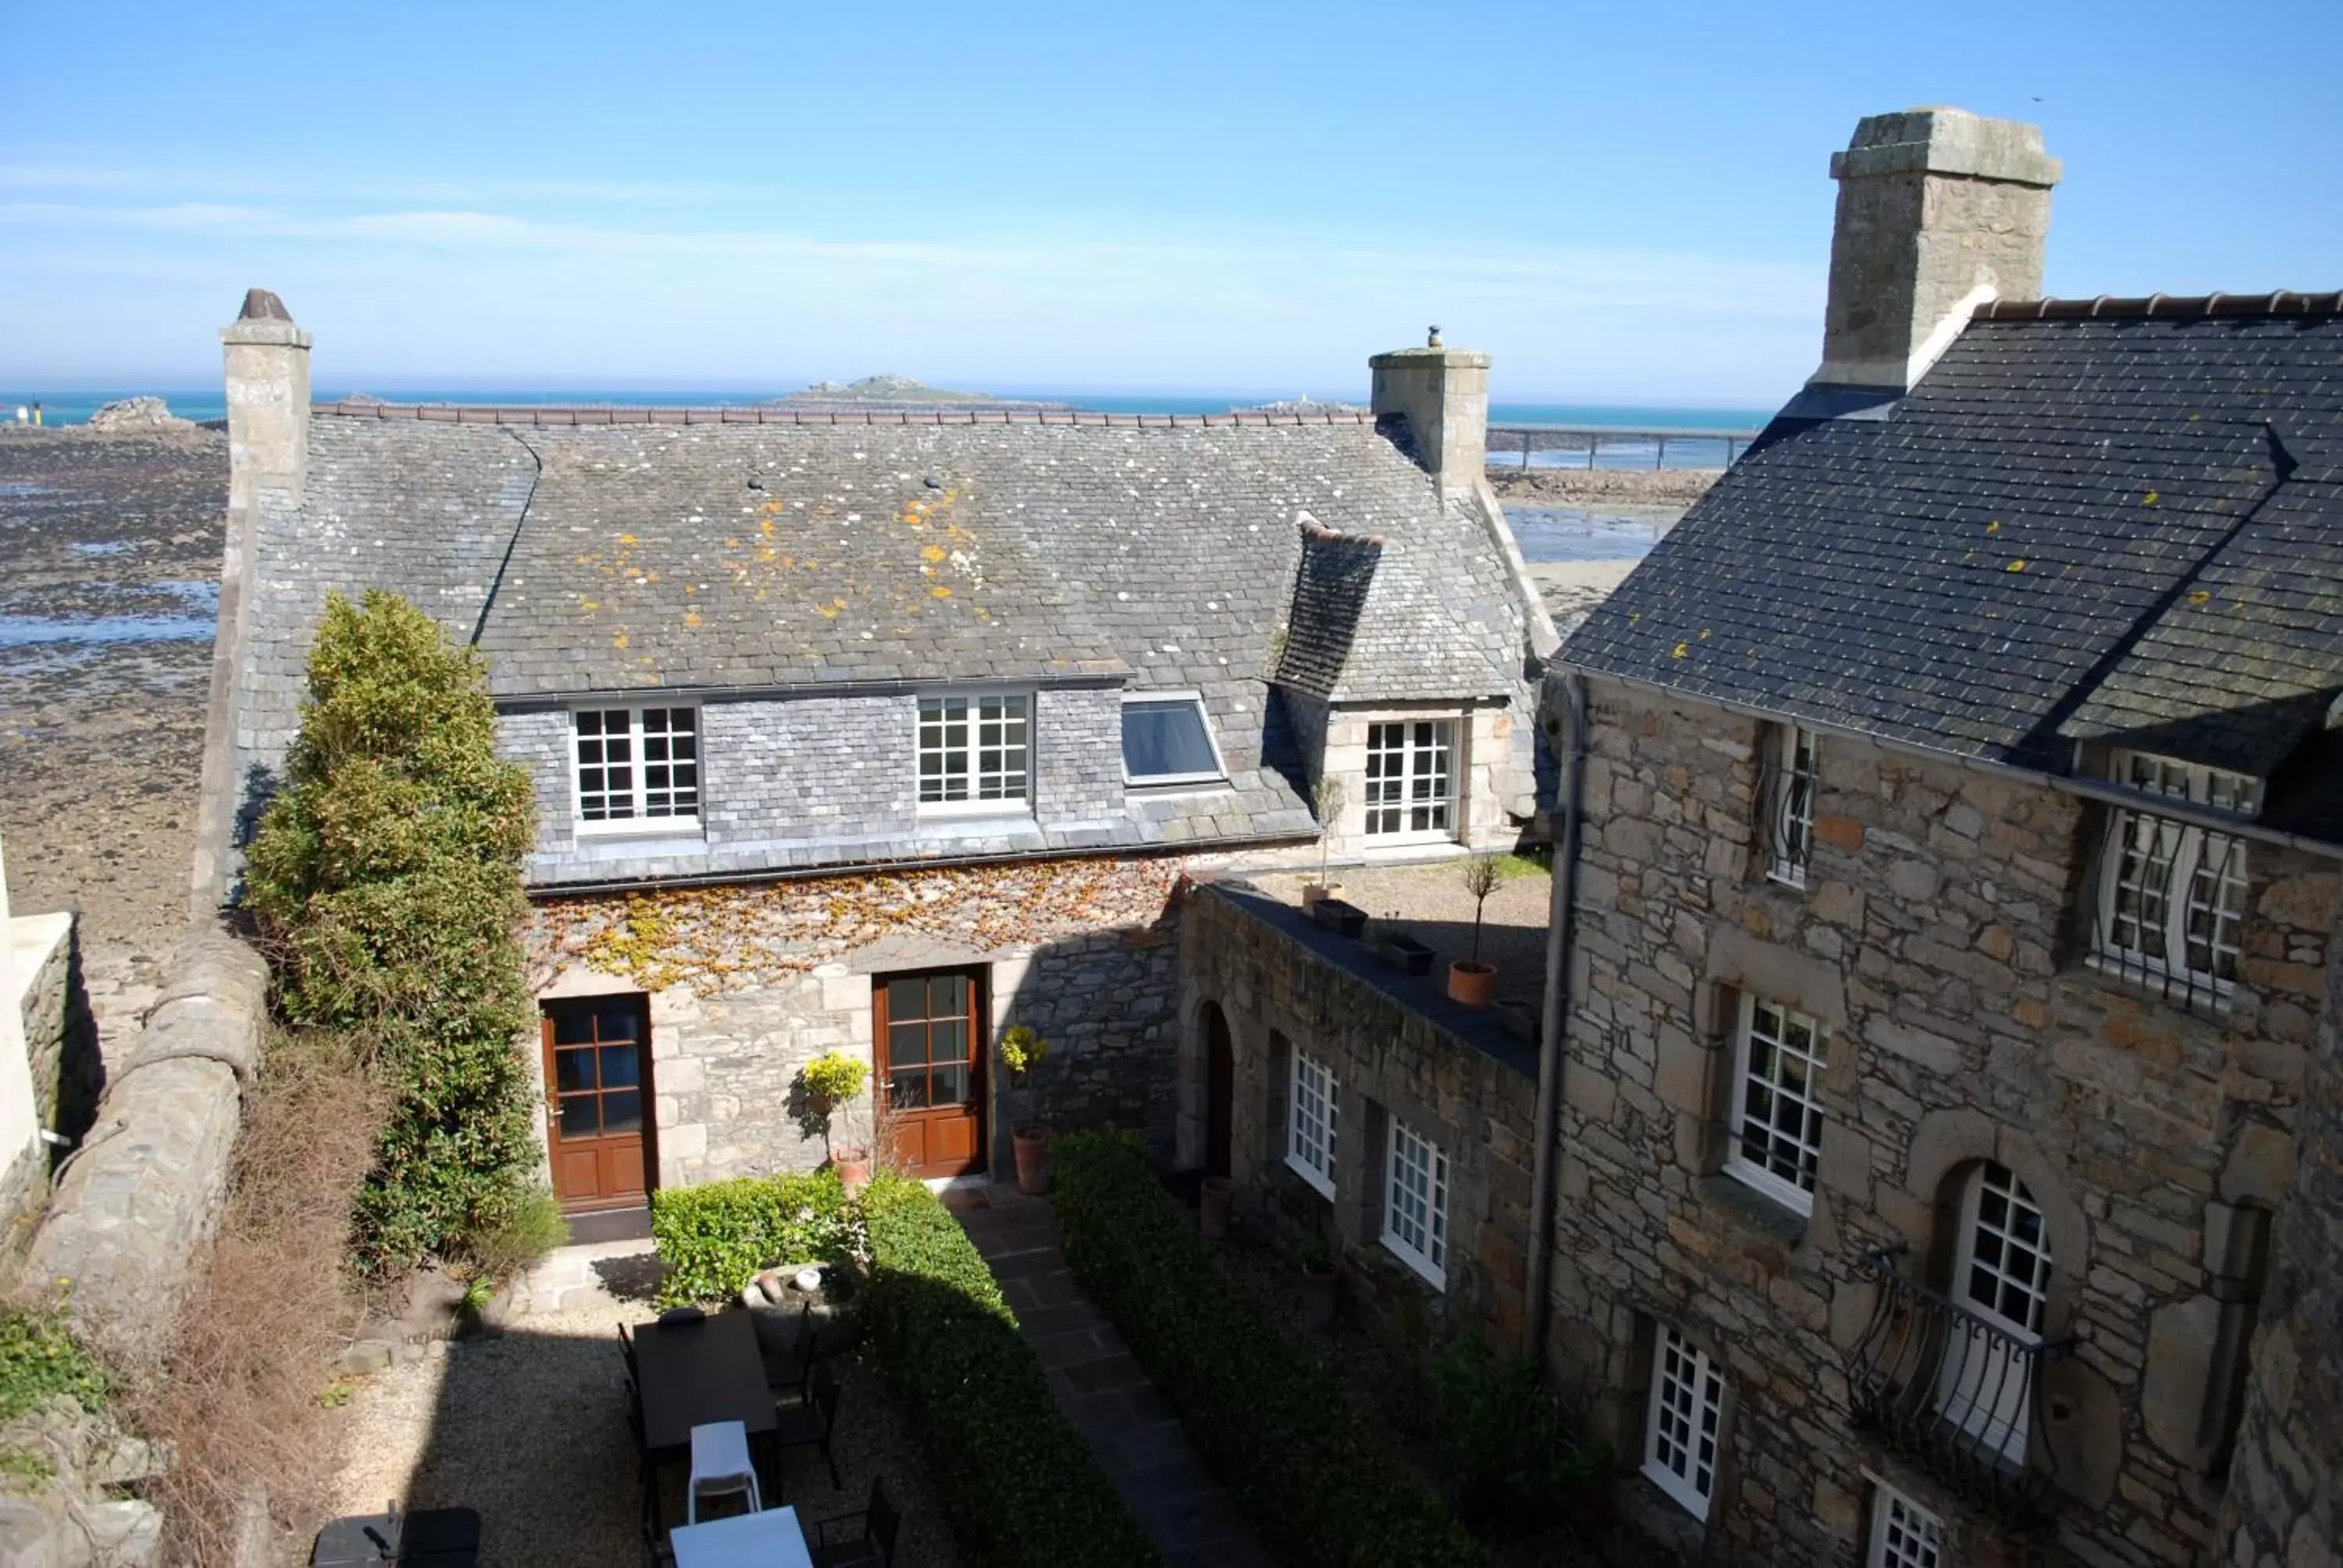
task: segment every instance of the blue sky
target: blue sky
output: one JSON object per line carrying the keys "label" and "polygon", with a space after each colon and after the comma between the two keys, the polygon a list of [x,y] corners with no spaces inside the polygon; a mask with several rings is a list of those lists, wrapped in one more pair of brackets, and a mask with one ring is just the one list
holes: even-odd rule
{"label": "blue sky", "polygon": [[2061,295],[2336,287],[2343,279],[2343,95],[2334,87],[2343,5],[1903,6],[1250,4],[759,5],[275,5],[254,0],[229,12],[191,5],[20,6],[0,35],[0,385],[197,387],[217,379],[216,328],[252,283],[277,288],[317,338],[320,386],[779,388],[885,369],[990,388],[1356,393],[1368,352],[1416,341],[1427,322],[1494,356],[1498,398],[1773,406],[1815,367],[1834,192],[1825,164],[1861,114],[1936,101],[2040,122],[2067,176],[2056,198],[2047,282]]}

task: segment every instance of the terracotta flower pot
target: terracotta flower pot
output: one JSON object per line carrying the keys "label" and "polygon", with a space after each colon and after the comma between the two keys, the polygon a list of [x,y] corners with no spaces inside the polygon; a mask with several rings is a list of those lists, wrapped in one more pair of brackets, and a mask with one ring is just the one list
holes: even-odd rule
{"label": "terracotta flower pot", "polygon": [[1234,1190],[1234,1181],[1222,1177],[1207,1177],[1201,1184],[1201,1231],[1205,1237],[1214,1239],[1226,1236]]}
{"label": "terracotta flower pot", "polygon": [[1013,1143],[1017,1186],[1020,1192],[1029,1195],[1042,1195],[1049,1191],[1048,1152],[1052,1135],[1051,1130],[1045,1125],[1035,1124],[1017,1129],[1013,1135]]}
{"label": "terracotta flower pot", "polygon": [[1452,963],[1449,973],[1448,994],[1452,999],[1467,1007],[1478,1010],[1487,1008],[1493,1000],[1497,973],[1496,965],[1483,960],[1459,960]]}
{"label": "terracotta flower pot", "polygon": [[839,1175],[842,1187],[849,1197],[857,1196],[870,1182],[872,1176],[871,1152],[868,1148],[835,1149],[832,1155],[832,1163]]}

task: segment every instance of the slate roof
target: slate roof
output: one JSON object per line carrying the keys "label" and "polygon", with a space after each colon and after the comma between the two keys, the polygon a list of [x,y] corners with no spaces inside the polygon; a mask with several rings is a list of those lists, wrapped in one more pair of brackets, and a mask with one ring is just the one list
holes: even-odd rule
{"label": "slate roof", "polygon": [[1497,540],[1469,499],[1443,499],[1404,448],[1405,432],[1353,414],[1171,419],[998,414],[830,416],[783,409],[681,410],[427,409],[363,403],[313,410],[306,504],[263,512],[236,728],[246,763],[270,767],[295,727],[308,637],[327,589],[389,586],[417,598],[458,637],[478,641],[500,703],[525,706],[598,692],[826,689],[988,678],[1202,690],[1243,800],[1190,809],[1132,798],[1151,839],[1189,839],[1312,823],[1290,782],[1285,727],[1268,687],[1282,638],[1329,646],[1294,595],[1304,513],[1329,528],[1383,541],[1364,602],[1371,622],[1326,663],[1312,692],[1347,699],[1518,696],[1527,623]]}
{"label": "slate roof", "polygon": [[[1701,696],[1984,759],[2065,772],[2077,740],[2108,740],[2268,776],[2321,730],[2343,676],[2343,301],[2292,296],[2272,300],[2005,303],[1985,308],[1901,402],[1807,396],[1793,403],[1564,647],[1566,662]],[[1834,403],[1851,417],[1802,417]]]}

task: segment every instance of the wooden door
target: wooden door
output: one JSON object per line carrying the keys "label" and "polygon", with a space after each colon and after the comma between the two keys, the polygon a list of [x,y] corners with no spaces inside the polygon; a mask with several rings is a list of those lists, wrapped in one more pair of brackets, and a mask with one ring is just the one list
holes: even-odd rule
{"label": "wooden door", "polygon": [[1206,1176],[1225,1178],[1232,1175],[1234,1089],[1233,1045],[1224,1014],[1216,1003],[1207,1002],[1204,1009],[1207,1035],[1207,1128]]}
{"label": "wooden door", "polygon": [[641,1206],[648,1199],[647,1117],[651,1100],[648,996],[632,993],[544,1001],[541,1027],[548,1111],[548,1143],[554,1191],[566,1212]]}
{"label": "wooden door", "polygon": [[958,1176],[981,1170],[985,1163],[982,1104],[981,977],[976,970],[943,970],[876,977],[873,987],[874,1030],[880,1092],[884,1093],[894,1165],[907,1174],[926,1178]]}

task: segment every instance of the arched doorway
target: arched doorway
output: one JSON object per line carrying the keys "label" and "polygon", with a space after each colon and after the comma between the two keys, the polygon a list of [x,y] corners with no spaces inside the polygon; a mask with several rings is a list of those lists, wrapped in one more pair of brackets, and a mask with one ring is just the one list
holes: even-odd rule
{"label": "arched doorway", "polygon": [[1206,1141],[1204,1175],[1225,1178],[1231,1175],[1234,1090],[1233,1046],[1226,1019],[1217,1003],[1206,1001],[1202,1011],[1206,1040]]}

